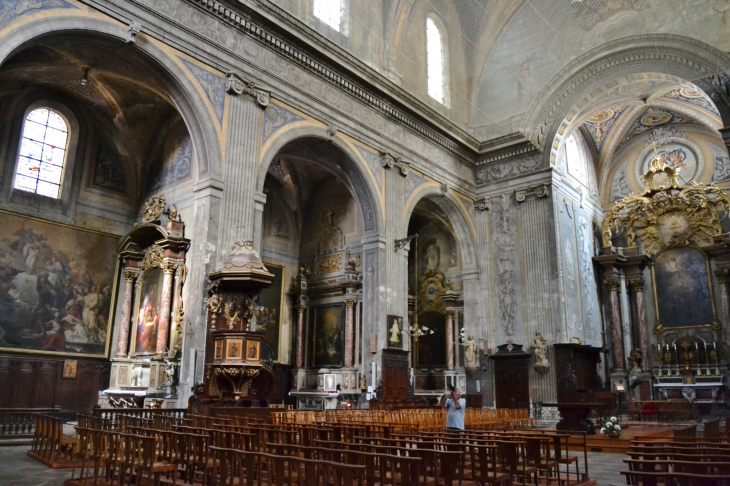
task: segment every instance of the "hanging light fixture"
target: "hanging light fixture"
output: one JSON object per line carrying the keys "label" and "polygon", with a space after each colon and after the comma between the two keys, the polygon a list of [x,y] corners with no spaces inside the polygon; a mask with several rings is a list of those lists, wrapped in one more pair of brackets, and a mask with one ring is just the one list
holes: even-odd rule
{"label": "hanging light fixture", "polygon": [[91,68],[87,67],[82,67],[83,75],[81,79],[80,80],[80,85],[86,88],[89,84],[88,74]]}

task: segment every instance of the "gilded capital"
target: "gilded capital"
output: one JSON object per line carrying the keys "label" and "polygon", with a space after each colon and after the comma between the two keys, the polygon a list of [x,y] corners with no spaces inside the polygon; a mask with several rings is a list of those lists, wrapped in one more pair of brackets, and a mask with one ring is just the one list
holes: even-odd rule
{"label": "gilded capital", "polygon": [[303,314],[307,307],[306,305],[301,305],[298,307],[298,311],[300,315]]}
{"label": "gilded capital", "polygon": [[446,312],[446,316],[449,318],[453,318],[454,314],[455,316],[455,311],[453,310],[447,310]]}
{"label": "gilded capital", "polygon": [[123,272],[123,276],[126,282],[132,283],[136,280],[138,276],[138,272],[129,270]]}
{"label": "gilded capital", "polygon": [[164,273],[167,274],[173,274],[176,270],[178,268],[178,264],[176,263],[171,262],[167,261],[163,261],[161,264],[161,268],[162,268]]}
{"label": "gilded capital", "polygon": [[621,288],[621,284],[619,279],[606,279],[605,278],[604,283],[609,291],[614,292],[619,292]]}
{"label": "gilded capital", "polygon": [[636,293],[638,292],[642,292],[645,284],[645,282],[643,278],[638,278],[636,279],[632,279],[628,281],[629,287],[631,291]]}
{"label": "gilded capital", "polygon": [[345,299],[344,302],[347,308],[353,308],[357,302],[357,300],[355,299]]}

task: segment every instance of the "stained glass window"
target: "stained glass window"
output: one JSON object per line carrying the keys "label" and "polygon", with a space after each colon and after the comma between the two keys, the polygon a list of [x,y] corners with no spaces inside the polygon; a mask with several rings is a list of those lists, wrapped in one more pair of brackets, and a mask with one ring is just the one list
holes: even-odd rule
{"label": "stained glass window", "polygon": [[53,198],[59,198],[68,138],[68,130],[65,120],[56,112],[45,108],[41,108],[32,111],[26,118],[21,141],[18,161],[15,178],[14,188],[25,191]]}
{"label": "stained glass window", "polygon": [[444,94],[444,71],[443,44],[441,32],[433,20],[428,18],[426,24],[427,58],[428,94],[440,103],[444,103],[445,99]]}
{"label": "stained glass window", "polygon": [[342,8],[343,10],[342,0],[314,0],[313,5],[313,12],[315,17],[316,17],[340,33],[342,24]]}

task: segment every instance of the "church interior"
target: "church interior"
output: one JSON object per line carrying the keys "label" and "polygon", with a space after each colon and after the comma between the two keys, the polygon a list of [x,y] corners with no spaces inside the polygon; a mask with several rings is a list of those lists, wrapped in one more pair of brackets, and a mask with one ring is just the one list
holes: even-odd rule
{"label": "church interior", "polygon": [[[730,0],[566,0],[5,0],[0,6],[0,349],[0,457],[39,467],[38,484],[319,484],[727,485],[730,469]],[[462,414],[464,431],[445,430],[452,413]],[[0,468],[0,483],[30,485]]]}

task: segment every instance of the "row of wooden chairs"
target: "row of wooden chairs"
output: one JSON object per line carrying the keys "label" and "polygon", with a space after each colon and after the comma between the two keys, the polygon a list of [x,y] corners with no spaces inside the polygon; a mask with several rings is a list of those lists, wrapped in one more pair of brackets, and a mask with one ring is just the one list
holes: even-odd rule
{"label": "row of wooden chairs", "polygon": [[675,431],[675,437],[665,438],[634,438],[624,461],[628,467],[628,471],[621,471],[629,485],[657,486],[693,486],[697,485],[720,486],[730,486],[730,444],[720,438],[696,437],[694,426]]}
{"label": "row of wooden chairs", "polygon": [[52,464],[61,461],[68,461],[73,460],[73,453],[76,442],[76,438],[65,434],[63,428],[64,424],[64,420],[56,416],[45,414],[35,414],[35,432],[30,452],[32,456],[47,464]]}

